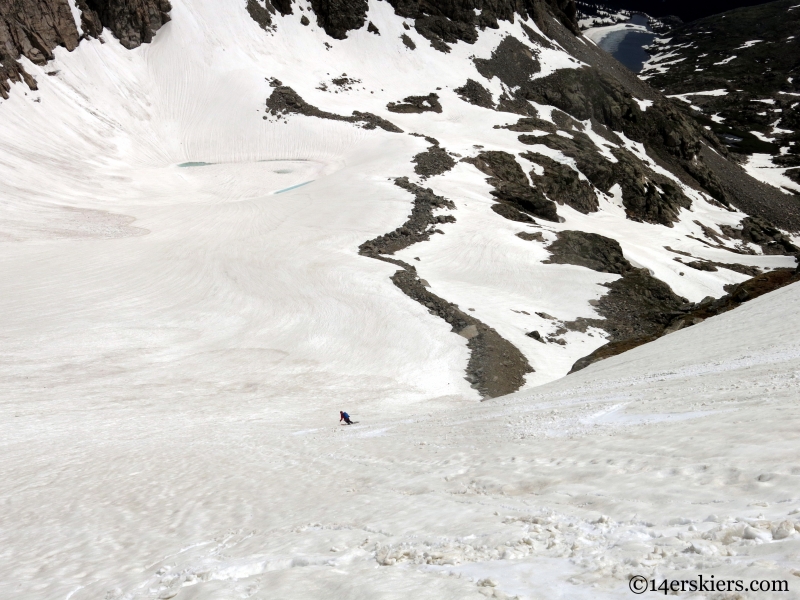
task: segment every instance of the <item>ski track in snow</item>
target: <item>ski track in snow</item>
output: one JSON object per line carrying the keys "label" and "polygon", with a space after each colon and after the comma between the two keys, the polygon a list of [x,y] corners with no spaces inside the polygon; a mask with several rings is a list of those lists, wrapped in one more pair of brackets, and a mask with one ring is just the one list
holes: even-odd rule
{"label": "ski track in snow", "polygon": [[[414,176],[411,158],[429,146],[422,138],[307,117],[264,118],[271,76],[292,87],[309,103],[336,114],[371,111],[407,131],[433,136],[451,153],[475,155],[474,145],[515,153],[531,150],[566,160],[544,146],[524,146],[503,126],[517,117],[464,104],[452,90],[478,75],[469,57],[486,58],[508,32],[522,36],[519,22],[483,32],[475,45],[456,44],[445,59],[414,31],[405,31],[387,3],[371,2],[369,16],[382,36],[355,30],[342,42],[300,24],[301,10],[280,20],[275,34],[261,31],[239,3],[173,0],[172,19],[150,44],[128,52],[112,37],[86,41],[43,67],[23,62],[40,84],[34,93],[18,83],[0,107],[0,239],[4,292],[0,297],[0,467],[3,471],[0,597],[55,600],[187,598],[481,598],[479,579],[495,578],[497,593],[530,598],[621,597],[631,573],[784,575],[800,548],[791,511],[799,507],[795,443],[800,332],[796,317],[799,293],[792,287],[559,381],[573,363],[605,342],[598,330],[567,333],[567,346],[544,345],[523,334],[556,328],[535,311],[565,320],[596,316],[592,304],[616,276],[569,265],[549,265],[544,245],[516,237],[525,227],[494,214],[485,177],[466,163],[421,183],[455,202],[455,223],[442,225],[445,234],[398,252],[440,296],[471,312],[521,349],[536,369],[525,386],[548,385],[482,404],[463,376],[469,356],[465,341],[391,284],[394,266],[357,255],[359,244],[400,226],[410,210],[411,195],[393,184],[394,177]],[[774,268],[794,265],[791,257],[735,255],[691,239],[704,237],[696,223],[736,225],[744,215],[717,208],[691,189],[693,208],[672,228],[627,221],[618,195],[601,195],[601,212],[585,215],[559,205],[565,223],[539,223],[547,241],[566,228],[606,234],[619,240],[626,256],[692,300],[723,294],[723,286],[747,278],[731,271],[696,272],[676,263],[665,245],[705,258]],[[444,113],[393,114],[385,104],[438,89]],[[581,65],[559,49],[541,49],[542,73]],[[362,82],[337,94],[317,89],[340,71]],[[355,427],[336,427],[337,410],[347,410],[361,422]],[[641,146],[624,139],[627,148],[652,164]],[[412,53],[398,39],[404,33],[418,45]],[[503,90],[497,79],[486,84],[497,99]],[[588,129],[603,154],[608,143]]]}

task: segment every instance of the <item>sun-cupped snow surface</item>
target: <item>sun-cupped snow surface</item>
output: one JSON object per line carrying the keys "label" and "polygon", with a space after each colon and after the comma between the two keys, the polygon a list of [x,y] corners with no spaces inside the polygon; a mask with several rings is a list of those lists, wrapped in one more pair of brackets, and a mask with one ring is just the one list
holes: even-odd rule
{"label": "sun-cupped snow surface", "polygon": [[[83,376],[121,382],[106,395],[70,395],[57,369],[38,373],[38,390],[2,404],[4,554],[0,591],[3,597],[92,599],[219,598],[482,598],[623,598],[632,575],[662,579],[787,580],[790,592],[780,597],[797,598],[795,557],[800,549],[800,502],[795,434],[800,386],[799,286],[793,285],[743,307],[540,388],[476,405],[449,398],[422,404],[387,403],[378,398],[329,405],[322,377],[319,395],[299,397],[288,381],[285,393],[265,401],[251,373],[227,371],[227,380],[211,392],[201,383],[163,375],[158,385],[133,375],[126,383],[106,366],[82,364]],[[196,356],[212,380],[224,367],[216,362],[242,360],[244,349],[234,356]],[[350,427],[336,425],[336,408],[348,409],[358,423]],[[128,357],[132,375],[147,362],[142,356]]]}
{"label": "sun-cupped snow surface", "polygon": [[[560,205],[561,223],[539,223],[545,242],[523,241],[515,234],[534,229],[494,214],[485,177],[467,163],[423,182],[416,177],[411,158],[429,147],[419,133],[434,137],[453,155],[476,155],[476,146],[516,154],[530,149],[570,162],[545,146],[523,146],[507,128],[518,116],[467,105],[453,90],[470,78],[483,81],[497,99],[504,84],[481,79],[470,57],[487,58],[509,32],[524,38],[519,21],[482,32],[475,45],[457,44],[444,56],[396,17],[387,3],[371,2],[368,17],[382,35],[353,30],[345,41],[328,39],[315,25],[301,26],[302,10],[279,20],[275,32],[262,31],[238,1],[174,0],[171,20],[148,45],[127,51],[108,32],[43,66],[24,63],[39,83],[35,92],[18,83],[0,107],[0,264],[2,268],[0,363],[3,535],[0,596],[55,599],[199,597],[478,597],[477,580],[497,579],[497,593],[538,596],[617,594],[634,560],[679,569],[696,564],[679,541],[699,544],[709,525],[665,524],[655,509],[664,494],[675,501],[675,519],[702,520],[678,485],[713,483],[699,498],[719,498],[724,506],[712,508],[740,555],[759,548],[735,533],[746,526],[765,532],[784,505],[759,515],[741,499],[755,489],[784,486],[787,466],[745,462],[735,474],[718,464],[713,444],[728,450],[737,414],[751,439],[761,439],[750,394],[762,369],[784,369],[782,349],[741,375],[741,389],[707,392],[723,409],[703,407],[684,380],[673,378],[646,404],[636,393],[658,383],[593,384],[575,396],[565,387],[482,406],[464,376],[469,353],[465,340],[390,282],[396,266],[358,255],[359,244],[403,225],[413,198],[393,181],[404,175],[454,202],[456,222],[440,225],[444,233],[399,252],[438,295],[488,324],[522,351],[534,368],[526,387],[553,381],[606,340],[602,331],[568,332],[565,346],[539,343],[523,334],[549,328],[536,311],[564,320],[597,316],[593,303],[618,276],[569,265],[543,263],[557,232],[573,228],[618,238],[628,261],[649,270],[691,301],[718,294],[747,276],[729,270],[697,271],[678,264],[666,247],[725,264],[731,253],[704,243],[702,225],[736,225],[744,215],[722,210],[690,189],[693,205],[672,228],[628,221],[617,194],[601,195],[601,211],[586,216]],[[276,119],[264,112],[275,78],[296,90],[306,101],[334,114],[369,111],[402,127],[403,134],[299,115]],[[724,423],[711,444],[690,455],[710,469],[673,472],[691,449],[678,444],[672,419],[687,427],[709,427],[709,410]],[[387,103],[437,91],[443,113],[397,114],[386,110]],[[542,75],[581,64],[560,49],[541,48]],[[628,492],[638,468],[670,483],[661,491],[648,484],[637,501]],[[793,265],[790,257],[741,254],[736,263],[771,268]],[[682,339],[705,365],[692,332],[659,342],[671,357]],[[655,426],[652,457],[642,456],[642,430]],[[360,424],[349,428],[335,426],[337,410],[348,410]],[[322,84],[344,75],[357,83],[340,91]],[[605,154],[610,146],[586,124],[588,134]],[[646,159],[643,148],[625,139],[626,148]],[[751,484],[752,469],[773,476]],[[765,428],[785,426],[765,412]],[[399,39],[405,33],[418,45],[412,52]]]}

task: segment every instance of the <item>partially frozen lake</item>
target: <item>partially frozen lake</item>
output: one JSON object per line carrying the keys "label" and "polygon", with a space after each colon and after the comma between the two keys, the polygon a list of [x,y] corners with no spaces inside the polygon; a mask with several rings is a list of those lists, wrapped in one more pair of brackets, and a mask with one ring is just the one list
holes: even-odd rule
{"label": "partially frozen lake", "polygon": [[[176,194],[182,195],[188,192],[193,199],[206,196],[215,203],[222,201],[232,201],[286,192],[307,184],[317,179],[325,169],[325,163],[313,160],[297,159],[293,160],[263,159],[246,161],[214,160],[205,157],[174,164],[172,168],[148,168],[136,171],[134,177],[134,186],[145,186],[144,195],[163,194],[166,189],[171,189]],[[158,190],[152,189],[154,182],[158,182]]]}
{"label": "partially frozen lake", "polygon": [[207,166],[215,163],[202,162],[202,161],[197,162],[191,161],[189,162],[185,162],[178,165],[178,167],[184,168],[191,167],[198,167]]}
{"label": "partially frozen lake", "polygon": [[594,35],[586,32],[595,42],[600,47],[607,52],[632,71],[636,73],[640,72],[644,64],[648,59],[650,55],[643,49],[654,41],[655,35],[649,28],[647,17],[640,15],[633,15],[628,22],[606,27],[596,28]]}
{"label": "partially frozen lake", "polygon": [[289,187],[273,192],[276,194],[284,193],[298,188],[306,185],[313,182],[311,181],[307,181],[305,182],[293,185]]}

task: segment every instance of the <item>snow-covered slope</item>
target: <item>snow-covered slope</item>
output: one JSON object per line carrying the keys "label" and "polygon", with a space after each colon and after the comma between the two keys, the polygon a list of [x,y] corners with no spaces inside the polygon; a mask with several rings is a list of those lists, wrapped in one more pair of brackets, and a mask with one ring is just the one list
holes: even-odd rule
{"label": "snow-covered slope", "polygon": [[[675,528],[660,521],[661,492],[641,496],[643,518],[633,516],[628,483],[617,489],[624,500],[567,502],[561,493],[607,494],[613,478],[641,464],[640,418],[615,407],[651,379],[617,392],[603,384],[576,405],[564,386],[490,406],[476,402],[512,368],[527,389],[563,377],[575,362],[617,335],[600,312],[632,273],[649,284],[630,293],[640,300],[659,290],[674,306],[721,294],[756,270],[795,266],[794,256],[769,253],[791,247],[791,237],[746,238],[741,214],[692,178],[708,175],[686,122],[656,93],[642,85],[632,99],[604,79],[591,113],[568,116],[550,105],[584,99],[580,80],[560,86],[557,77],[589,77],[592,48],[579,38],[549,39],[545,29],[572,35],[552,17],[506,20],[480,31],[475,43],[451,42],[449,54],[436,49],[385,2],[370,2],[365,25],[336,40],[323,33],[306,2],[262,30],[240,1],[178,0],[152,42],[129,51],[108,31],[40,64],[20,59],[39,89],[15,82],[0,106],[0,386],[4,481],[0,596],[34,598],[299,597],[465,597],[478,591],[464,579],[437,576],[435,568],[398,566],[398,547],[434,563],[452,555],[482,577],[499,566],[500,590],[533,589],[525,569],[552,566],[554,586],[574,573],[596,573],[610,594],[621,585],[629,550],[605,552],[617,542],[648,539],[647,518],[670,537]],[[666,356],[681,355],[675,344],[688,343],[695,364],[714,359],[701,334],[740,323],[738,312],[659,341]],[[547,249],[568,231],[607,237],[602,269]],[[569,521],[587,528],[585,541],[540,539],[506,516],[544,515],[566,528]],[[632,463],[595,464],[571,436],[588,435],[595,425],[623,436],[600,457],[631,456]],[[698,416],[679,376],[644,413]],[[676,430],[662,423],[653,441],[653,473],[669,474],[679,461],[661,451]],[[715,390],[713,398],[740,401],[747,423],[772,417],[738,391]],[[425,179],[412,161],[433,147],[449,167]],[[507,552],[537,556],[531,567],[492,562],[523,536],[532,540]],[[789,341],[794,344],[790,306],[768,302]],[[432,197],[440,198],[421,231],[407,218]],[[363,244],[402,227],[387,238],[400,247],[393,253],[363,249]],[[363,424],[350,430],[330,426],[338,410],[349,410]],[[770,310],[751,308],[753,332],[767,335]],[[571,563],[558,559],[566,541],[588,549]],[[751,516],[740,494],[720,516]],[[733,421],[715,433],[719,449],[729,447]],[[676,506],[676,518],[698,518],[689,500]],[[467,80],[477,81],[478,100],[464,101]],[[293,92],[308,105],[276,109]],[[397,272],[410,274],[414,290],[393,284]],[[435,93],[441,113],[414,99]],[[614,521],[592,526],[593,512],[607,512]],[[627,377],[663,366],[634,363]],[[765,457],[755,470],[784,474]],[[559,386],[590,382],[594,369]],[[540,410],[560,402],[564,418]],[[596,198],[596,211],[572,200]],[[651,137],[632,140],[638,126]],[[614,310],[639,315],[623,302]]]}
{"label": "snow-covered slope", "polygon": [[[564,205],[557,208],[563,223],[539,221],[536,227],[504,219],[489,209],[493,203],[483,174],[466,162],[423,182],[410,159],[430,146],[423,138],[303,115],[276,118],[263,108],[275,77],[324,111],[347,115],[356,110],[381,115],[405,131],[432,136],[454,157],[476,155],[476,146],[513,155],[530,150],[570,163],[563,153],[544,145],[521,144],[516,132],[494,127],[515,123],[519,116],[467,104],[453,90],[470,78],[484,81],[497,101],[508,85],[481,77],[470,57],[486,58],[509,33],[524,41],[542,64],[536,78],[581,64],[555,45],[530,42],[519,19],[482,32],[476,44],[456,43],[448,55],[435,50],[382,3],[371,4],[367,18],[381,31],[355,30],[344,40],[332,40],[315,26],[301,26],[302,10],[283,18],[275,32],[262,30],[239,3],[178,2],[153,43],[128,51],[113,38],[85,41],[73,52],[56,49],[56,59],[42,68],[22,61],[38,82],[38,92],[17,83],[2,107],[0,130],[6,286],[2,311],[12,372],[35,344],[38,367],[70,370],[84,364],[116,372],[132,353],[146,356],[152,368],[139,376],[158,381],[165,366],[169,375],[187,381],[206,369],[199,356],[217,356],[216,368],[248,371],[263,398],[295,389],[299,394],[320,393],[320,382],[344,397],[380,395],[395,400],[473,393],[463,378],[468,351],[464,339],[448,332],[449,326],[403,295],[388,280],[395,267],[357,255],[359,244],[402,225],[412,196],[392,183],[394,178],[407,175],[455,203],[455,223],[445,223],[431,241],[410,246],[398,256],[413,264],[432,292],[470,312],[519,348],[535,370],[526,377],[529,386],[563,376],[574,362],[603,343],[605,334],[600,330],[569,331],[561,344],[544,344],[524,335],[533,330],[553,335],[562,322],[597,316],[592,304],[618,276],[563,264],[542,264],[557,231],[579,229],[614,237],[634,266],[644,267],[690,301],[723,294],[723,286],[748,278],[732,270],[700,271],[683,266],[665,246],[702,258],[771,268],[794,265],[792,257],[738,254],[709,246],[699,223],[737,225],[743,215],[718,208],[700,192],[681,184],[693,205],[672,228],[627,220],[619,195],[598,193],[601,210],[584,215]],[[443,112],[392,113],[386,103],[436,91]],[[112,396],[107,380],[78,378],[81,387]],[[667,177],[675,178],[623,137],[619,142]],[[600,153],[614,147],[587,124]],[[523,241],[515,232],[542,231],[541,241]],[[331,81],[343,75],[358,82],[339,87]],[[416,41],[414,52],[400,40],[402,34]],[[211,378],[209,394],[220,384]],[[539,108],[545,120],[552,109]]]}
{"label": "snow-covered slope", "polygon": [[[332,379],[321,374],[317,396],[299,395],[288,380],[285,394],[265,400],[250,374],[233,375],[231,363],[256,349],[194,357],[211,381],[225,369],[228,380],[212,391],[207,382],[187,381],[165,357],[159,383],[141,377],[149,362],[144,353],[126,356],[128,380],[105,365],[82,364],[83,377],[118,383],[106,395],[73,393],[62,383],[68,368],[32,363],[27,381],[39,384],[35,392],[3,394],[3,560],[0,593],[5,598],[365,598],[481,599],[480,591],[524,598],[624,598],[631,575],[682,580],[695,579],[787,580],[790,592],[780,597],[797,598],[796,555],[800,549],[796,427],[797,420],[800,287],[794,284],[743,307],[533,391],[471,406],[454,397],[416,405],[373,398],[347,402],[325,387]],[[338,428],[333,415],[338,407],[348,409],[360,424]],[[487,577],[498,585],[477,587]]]}

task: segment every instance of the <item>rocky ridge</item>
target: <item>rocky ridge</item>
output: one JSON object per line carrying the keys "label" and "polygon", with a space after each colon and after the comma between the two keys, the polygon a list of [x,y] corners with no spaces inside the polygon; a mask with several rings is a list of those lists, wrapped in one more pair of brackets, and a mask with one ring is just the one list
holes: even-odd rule
{"label": "rocky ridge", "polygon": [[10,89],[9,82],[23,81],[32,89],[37,89],[36,82],[18,61],[21,56],[36,64],[44,64],[53,58],[53,50],[57,47],[65,47],[69,52],[76,48],[80,40],[88,37],[100,39],[104,28],[108,28],[119,40],[122,45],[130,49],[151,41],[157,30],[170,19],[169,14],[171,6],[168,0],[76,0],[76,6],[80,13],[80,23],[76,22],[68,0],[1,0],[0,5],[0,96],[7,99]]}
{"label": "rocky ridge", "polygon": [[800,270],[780,269],[759,275],[740,284],[732,286],[728,294],[716,299],[708,297],[697,303],[685,303],[666,313],[649,331],[639,335],[631,335],[611,341],[575,363],[570,372],[576,372],[596,362],[622,353],[676,331],[702,323],[704,320],[734,309],[743,303],[780,288],[800,281]]}
{"label": "rocky ridge", "polygon": [[380,128],[390,132],[402,133],[401,129],[385,119],[371,113],[366,113],[355,111],[349,116],[345,116],[321,110],[305,101],[291,87],[285,86],[278,80],[271,80],[271,86],[275,89],[266,101],[266,112],[270,115],[279,119],[286,115],[297,114],[331,120],[342,121],[357,124],[366,129]]}
{"label": "rocky ridge", "polygon": [[414,194],[412,212],[405,223],[393,231],[363,243],[358,249],[361,255],[393,264],[401,267],[391,278],[393,283],[409,297],[428,309],[431,314],[445,320],[451,327],[453,332],[467,339],[470,352],[470,359],[466,368],[466,378],[484,399],[495,397],[514,392],[525,383],[524,375],[533,371],[524,355],[494,329],[427,289],[430,284],[419,277],[414,266],[392,257],[394,253],[416,243],[427,241],[431,235],[444,233],[438,226],[456,221],[452,215],[433,215],[433,209],[451,209],[456,208],[452,202],[434,193],[430,188],[426,189],[412,183],[406,177],[395,180],[396,185]]}
{"label": "rocky ridge", "polygon": [[797,100],[800,90],[796,59],[800,51],[800,39],[797,34],[800,23],[800,14],[791,0],[778,0],[764,4],[734,10],[686,24],[671,31],[668,37],[658,39],[649,51],[653,54],[642,74],[652,85],[666,94],[676,96],[682,108],[715,134],[732,152],[743,155],[766,153],[774,156],[773,162],[780,167],[790,167],[787,176],[800,183],[800,110]]}
{"label": "rocky ridge", "polygon": [[[725,268],[748,275],[752,278],[740,284],[728,286],[728,294],[718,299],[708,297],[699,303],[691,303],[685,298],[677,296],[666,284],[651,275],[647,269],[634,268],[625,257],[619,244],[616,240],[597,234],[567,230],[556,233],[556,240],[546,248],[552,255],[545,263],[577,265],[600,272],[616,274],[622,277],[606,285],[609,291],[596,302],[596,310],[603,319],[584,319],[563,323],[556,336],[568,330],[591,326],[608,332],[608,343],[576,362],[571,371],[575,372],[595,362],[621,353],[662,336],[699,323],[708,318],[732,309],[745,302],[800,279],[800,264],[795,270],[781,269],[762,274],[757,269],[738,264],[721,264],[706,260],[683,262],[679,256],[676,261],[698,270],[715,270]],[[759,219],[745,217],[741,229],[728,228],[720,234],[707,230],[708,237],[736,238],[764,245],[765,252],[798,255],[799,250],[794,246],[777,230],[767,226]],[[688,254],[667,248],[673,252],[686,256]],[[778,238],[772,240],[770,232]]]}

